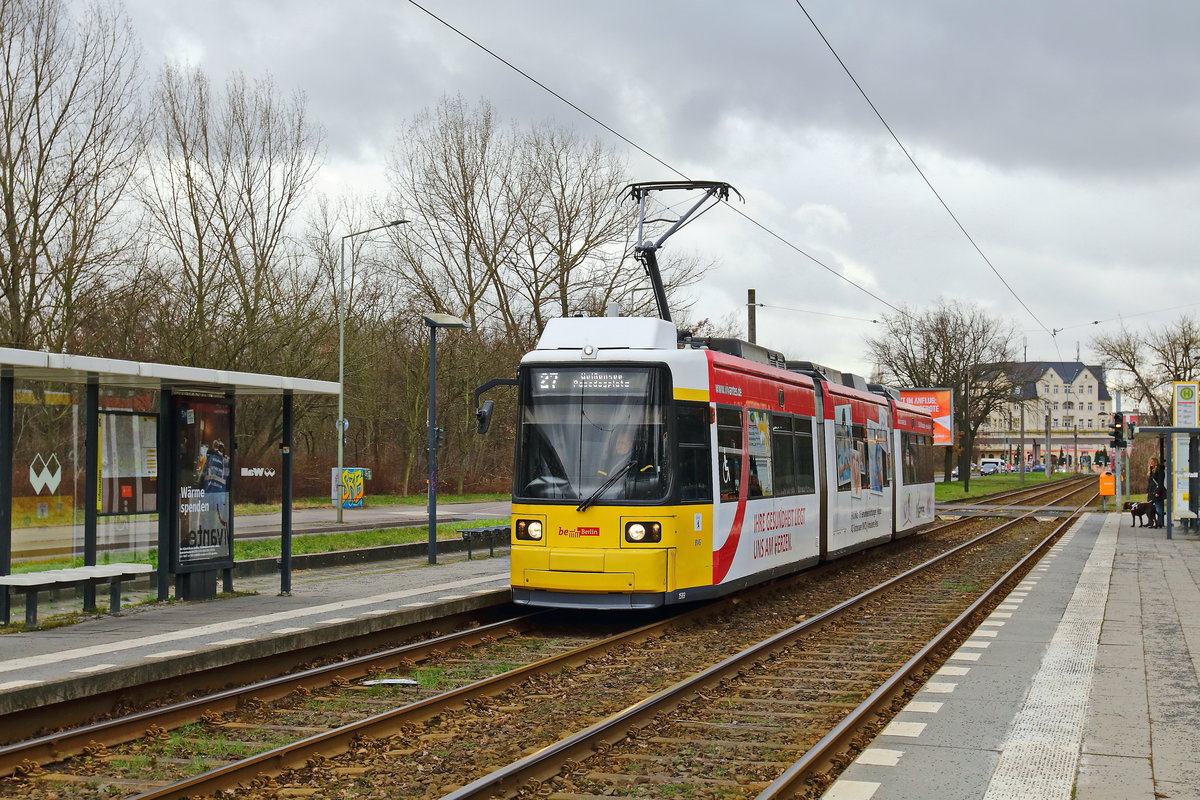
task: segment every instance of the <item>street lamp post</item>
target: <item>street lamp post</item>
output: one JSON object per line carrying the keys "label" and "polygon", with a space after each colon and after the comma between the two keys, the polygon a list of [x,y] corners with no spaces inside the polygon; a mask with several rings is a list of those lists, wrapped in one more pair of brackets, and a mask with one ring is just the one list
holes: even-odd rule
{"label": "street lamp post", "polygon": [[1078,445],[1078,418],[1076,415],[1073,419],[1073,466],[1075,474],[1080,472],[1080,465]]}
{"label": "street lamp post", "polygon": [[338,346],[338,415],[336,423],[337,433],[337,480],[336,522],[343,523],[343,499],[341,495],[341,485],[344,467],[344,436],[347,425],[344,412],[345,320],[348,306],[345,295],[345,258],[346,240],[358,236],[407,223],[407,220],[395,220],[378,226],[344,235],[341,240],[338,280],[338,289],[337,304],[339,341]]}
{"label": "street lamp post", "polygon": [[440,431],[436,426],[436,336],[438,328],[468,328],[467,323],[461,319],[452,315],[443,313],[428,313],[422,317],[430,332],[429,349],[428,424],[427,429],[428,495],[428,564],[437,564],[436,537],[436,507],[437,451],[440,446],[439,435]]}

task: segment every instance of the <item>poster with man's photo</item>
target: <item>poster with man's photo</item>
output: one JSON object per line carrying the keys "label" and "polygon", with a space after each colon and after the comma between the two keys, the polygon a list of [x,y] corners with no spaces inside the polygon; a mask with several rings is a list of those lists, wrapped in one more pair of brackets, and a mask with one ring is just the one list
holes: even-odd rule
{"label": "poster with man's photo", "polygon": [[232,565],[231,510],[229,488],[233,436],[231,404],[223,399],[176,396],[174,402],[176,464],[177,542],[175,571],[203,568],[212,569]]}

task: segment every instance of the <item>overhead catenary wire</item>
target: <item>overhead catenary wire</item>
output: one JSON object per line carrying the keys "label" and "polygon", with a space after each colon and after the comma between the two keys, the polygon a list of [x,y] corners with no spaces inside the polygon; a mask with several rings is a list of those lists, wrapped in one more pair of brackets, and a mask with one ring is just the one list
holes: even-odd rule
{"label": "overhead catenary wire", "polygon": [[[449,22],[423,6],[415,0],[407,0],[410,4],[543,90],[581,114],[636,150],[685,180],[691,180],[690,176],[640,145],[562,95]],[[793,243],[781,235],[734,206],[725,204],[731,209],[755,226],[826,271],[901,315],[906,317],[910,316],[906,311],[872,292]]]}
{"label": "overhead catenary wire", "polygon": [[843,315],[826,312],[762,303],[747,304],[753,305],[757,307],[796,312],[808,314],[826,316],[835,318],[879,324],[879,319]]}
{"label": "overhead catenary wire", "polygon": [[1057,330],[1065,330],[1092,325],[1099,325],[1116,321],[1122,321],[1129,318],[1161,313],[1200,306],[1200,303],[1193,302],[1174,306],[1131,313],[1123,313],[1115,317],[1105,319],[1088,321],[1065,326]]}
{"label": "overhead catenary wire", "polygon": [[1053,333],[1034,313],[1008,282],[983,251],[920,167],[845,63],[800,0],[795,1],[821,39],[905,156],[941,205],[974,249],[1009,292],[1039,326],[1053,337]]}

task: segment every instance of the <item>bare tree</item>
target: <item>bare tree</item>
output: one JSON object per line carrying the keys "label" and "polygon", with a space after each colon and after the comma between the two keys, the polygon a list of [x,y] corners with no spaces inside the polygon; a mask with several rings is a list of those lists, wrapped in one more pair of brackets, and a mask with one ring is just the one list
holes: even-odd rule
{"label": "bare tree", "polygon": [[[959,464],[964,483],[969,483],[971,450],[976,433],[993,411],[1011,400],[1015,389],[1025,378],[1014,370],[1015,330],[1012,324],[989,316],[981,308],[960,302],[940,301],[935,308],[922,312],[902,308],[900,312],[883,318],[884,332],[867,340],[869,358],[879,364],[884,380],[906,387],[946,387],[955,389],[955,425],[960,437]],[[948,447],[945,459],[945,474],[949,480],[952,453]]]}
{"label": "bare tree", "polygon": [[[643,268],[630,257],[637,208],[620,195],[628,180],[622,160],[598,142],[584,140],[565,129],[542,123],[523,130],[501,126],[488,103],[469,108],[461,98],[444,99],[437,107],[416,117],[389,161],[393,195],[388,215],[403,215],[414,223],[392,233],[401,252],[401,280],[408,294],[428,306],[458,313],[475,328],[498,328],[513,342],[532,343],[550,317],[579,313],[602,314],[610,301],[620,301],[627,310],[647,309],[653,306],[651,297],[637,297],[633,290],[643,282]],[[690,304],[681,291],[699,279],[708,268],[700,259],[685,256],[666,261],[663,271],[669,294],[681,308]]]}
{"label": "bare tree", "polygon": [[127,21],[117,7],[97,2],[81,8],[75,18],[63,0],[5,0],[0,3],[0,44],[5,66],[0,93],[0,218],[3,227],[0,245],[0,324],[4,343],[19,347],[47,347],[58,350],[79,339],[79,330],[89,317],[103,314],[108,283],[117,273],[125,243],[116,226],[116,213],[138,159],[142,130],[137,106],[139,53]]}
{"label": "bare tree", "polygon": [[[580,300],[614,285],[628,286],[633,259],[621,258],[629,249],[625,242],[634,227],[636,207],[621,202],[615,191],[626,181],[623,161],[596,141],[584,142],[568,130],[537,125],[520,136],[519,154],[525,178],[521,184],[526,193],[516,205],[521,218],[520,244],[510,268],[502,275],[502,306],[518,305],[530,311],[527,317],[536,336],[551,316],[566,316],[579,309]],[[508,298],[515,290],[523,302],[515,305]]]}
{"label": "bare tree", "polygon": [[[155,361],[260,372],[267,363],[273,372],[326,378],[330,324],[327,278],[308,256],[298,235],[298,212],[318,167],[322,132],[307,119],[303,96],[284,99],[269,78],[252,81],[238,74],[228,80],[222,91],[214,91],[203,71],[168,65],[162,71],[153,100],[153,129],[140,198],[146,215],[147,267],[137,280],[154,288],[151,299],[142,306],[154,351],[145,355]],[[278,402],[248,402],[239,409],[239,429],[253,432],[238,442],[247,458],[263,458],[275,447],[283,424]],[[298,397],[295,411],[302,420],[317,400]]]}
{"label": "bare tree", "polygon": [[321,132],[306,119],[303,97],[282,101],[269,79],[251,85],[241,74],[230,79],[222,97],[215,97],[203,72],[165,67],[156,93],[156,128],[150,155],[149,177],[142,195],[158,250],[159,279],[166,292],[158,338],[169,361],[227,368],[247,368],[267,361],[309,375],[308,349],[314,338],[302,327],[310,310],[319,318],[325,283],[319,270],[303,271],[290,226],[318,166]]}
{"label": "bare tree", "polygon": [[1090,344],[1100,357],[1111,376],[1110,385],[1129,394],[1140,404],[1145,404],[1152,418],[1142,424],[1168,424],[1171,414],[1171,382],[1195,380],[1200,376],[1200,327],[1194,317],[1183,315],[1170,325],[1140,333],[1123,328],[1114,334],[1097,336]]}
{"label": "bare tree", "polygon": [[491,296],[490,309],[496,310],[497,272],[508,262],[517,246],[520,218],[515,205],[524,193],[512,138],[499,128],[492,107],[484,101],[472,111],[462,98],[444,99],[436,108],[420,113],[413,121],[390,159],[389,168],[394,190],[393,212],[411,222],[393,233],[401,254],[401,278],[410,293],[429,308],[450,311],[463,317],[475,328],[490,320],[484,301]]}

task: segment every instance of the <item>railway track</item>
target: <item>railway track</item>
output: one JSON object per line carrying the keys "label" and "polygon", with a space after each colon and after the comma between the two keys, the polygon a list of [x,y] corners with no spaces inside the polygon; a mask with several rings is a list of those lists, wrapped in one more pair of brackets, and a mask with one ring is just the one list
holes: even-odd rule
{"label": "railway track", "polygon": [[[347,796],[368,796],[381,783],[380,796],[438,797],[492,769],[520,761],[525,749],[547,747],[574,734],[580,720],[597,722],[668,688],[745,648],[757,636],[771,636],[802,618],[818,617],[833,600],[847,599],[885,574],[902,573],[950,543],[974,537],[984,521],[972,520],[908,539],[885,553],[864,554],[803,575],[788,586],[774,586],[683,617],[633,632],[624,640],[573,649],[511,671],[486,656],[496,674],[446,693],[413,702],[412,689],[367,687],[362,680],[350,680],[339,690],[292,689],[278,711],[267,711],[268,701],[251,692],[232,702],[241,704],[242,722],[230,711],[190,709],[200,719],[175,733],[145,717],[130,723],[150,732],[127,745],[100,747],[83,743],[83,758],[45,768],[38,762],[55,756],[49,751],[0,789],[0,794],[27,798],[126,795],[145,789],[142,797],[182,797],[255,786],[263,797],[347,791]],[[241,745],[264,747],[263,733],[300,740],[227,765],[206,769]],[[375,701],[367,705],[375,712],[400,706],[329,730],[351,712],[338,697],[346,693]],[[379,763],[401,763],[416,767],[401,783],[371,776]],[[437,670],[486,652],[477,646],[437,662]],[[857,690],[841,685],[843,711]],[[179,771],[202,772],[182,781],[169,780]],[[309,714],[306,719],[280,720],[299,709]],[[368,765],[338,763],[354,756],[367,759]],[[224,752],[213,752],[212,742],[223,742]],[[337,789],[312,789],[323,784]]]}
{"label": "railway track", "polygon": [[[1039,504],[1047,506],[1056,505],[1052,500],[1057,500],[1062,504],[1069,504],[1072,497],[1096,486],[1097,477],[1093,475],[1085,475],[1003,492],[988,496],[974,505],[978,506],[1017,505]],[[1069,488],[1071,492],[1064,492]]]}
{"label": "railway track", "polygon": [[[295,675],[0,748],[0,796],[61,798],[107,796],[184,797],[255,785],[263,796],[312,795],[310,783],[361,784],[370,767],[335,765],[327,759],[363,755],[427,764],[429,781],[380,796],[439,796],[478,777],[486,768],[520,761],[523,749],[545,747],[570,738],[578,720],[596,719],[638,703],[729,657],[757,633],[789,627],[796,619],[822,616],[830,601],[876,581],[880,574],[905,572],[913,562],[977,534],[984,520],[964,520],[900,542],[889,551],[864,554],[688,614],[609,637],[554,637],[539,644],[517,642],[532,632],[540,615],[521,617]],[[527,741],[517,736],[515,749],[465,761],[437,743],[468,739],[500,722],[508,739],[515,720],[551,705],[564,715],[563,722],[534,727]],[[825,683],[842,693],[831,703],[845,711],[877,676],[865,669]],[[780,712],[796,721],[812,716],[803,704],[822,705],[817,699],[759,699],[758,708],[736,712],[747,718],[798,702],[801,709]],[[661,736],[650,744],[666,749],[641,762],[643,773],[669,756],[671,740],[697,737],[695,729],[682,736]],[[797,754],[781,747],[756,759],[776,770]],[[843,655],[842,663],[870,664],[877,660],[871,652]],[[799,668],[789,681],[820,673],[824,666]],[[596,692],[597,674],[614,684],[610,693]],[[700,729],[719,730],[729,722],[695,721]],[[562,781],[577,771],[569,762],[556,773]],[[301,769],[300,777],[272,777],[290,769]],[[266,751],[227,763],[242,752]],[[714,651],[712,641],[728,641],[724,650]],[[397,739],[411,738],[413,746],[397,747]],[[369,679],[397,681],[368,686]]]}
{"label": "railway track", "polygon": [[[400,646],[436,639],[445,632],[465,631],[511,617],[517,613],[512,606],[497,606],[375,631],[338,640],[251,658],[236,659],[231,663],[189,673],[185,683],[174,677],[120,687],[87,696],[11,711],[0,716],[0,745],[7,745],[31,738],[128,715],[134,712],[177,704],[186,700],[205,697],[239,686],[246,686],[287,674],[301,672],[324,665],[344,663],[352,656],[386,652]],[[3,768],[3,758],[0,754],[0,776],[8,774]]]}
{"label": "railway track", "polygon": [[568,798],[629,797],[691,797],[738,798],[817,797],[959,644],[1075,519],[1074,515],[1029,547],[1029,536],[1015,535],[985,548],[982,544],[1022,526],[1017,519],[757,644],[687,680],[552,747],[481,778],[445,796],[445,800],[471,800],[501,796]]}

